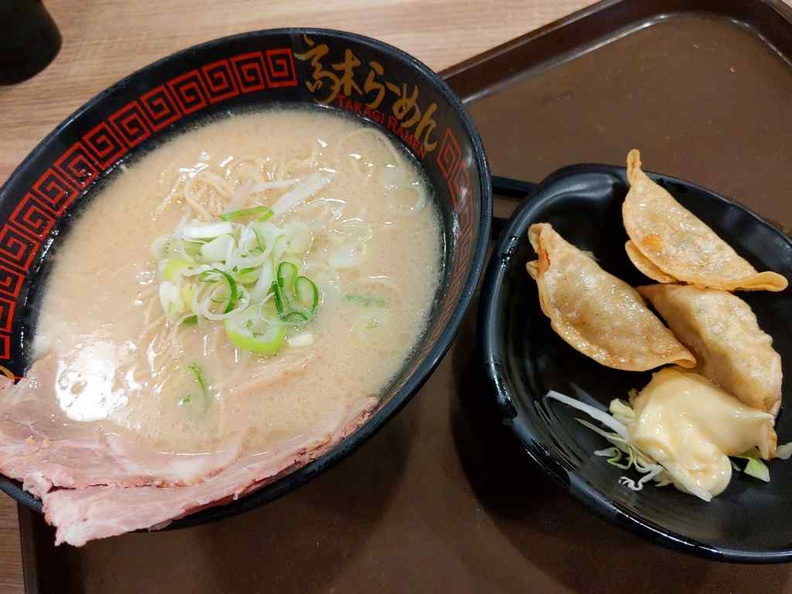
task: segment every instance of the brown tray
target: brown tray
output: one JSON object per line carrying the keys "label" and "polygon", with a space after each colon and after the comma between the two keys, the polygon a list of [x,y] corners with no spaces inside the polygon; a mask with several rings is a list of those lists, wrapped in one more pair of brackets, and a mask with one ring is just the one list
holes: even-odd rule
{"label": "brown tray", "polygon": [[[599,520],[544,478],[481,409],[483,389],[474,354],[473,311],[453,350],[413,402],[368,443],[341,464],[295,492],[264,507],[214,524],[163,533],[125,535],[76,549],[52,546],[53,534],[37,515],[20,508],[26,588],[31,592],[365,592],[634,592],[638,591],[723,592],[792,592],[789,566],[740,567],[714,563],[656,547]],[[559,166],[577,162],[622,163],[629,147],[641,147],[647,168],[693,180],[742,201],[769,218],[792,226],[792,78],[792,10],[776,1],[617,0],[604,2],[454,67],[445,73],[476,117],[496,174],[537,181]]]}
{"label": "brown tray", "polygon": [[772,221],[792,228],[792,105],[792,7],[777,0],[608,0],[452,67],[443,73],[468,106],[478,126],[495,175],[537,181],[566,164],[591,162],[624,165],[628,148],[640,147],[645,168],[696,182],[743,203]]}

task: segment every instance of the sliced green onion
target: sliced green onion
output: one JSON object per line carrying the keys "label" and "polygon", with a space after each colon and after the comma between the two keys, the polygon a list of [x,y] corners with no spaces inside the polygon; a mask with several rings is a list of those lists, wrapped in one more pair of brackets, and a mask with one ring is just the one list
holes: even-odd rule
{"label": "sliced green onion", "polygon": [[296,311],[292,311],[284,315],[282,318],[283,321],[288,323],[297,324],[305,323],[310,319],[309,316],[301,312]]}
{"label": "sliced green onion", "polygon": [[191,240],[182,242],[182,247],[185,255],[195,258],[202,256],[202,251],[201,249],[204,244],[204,241],[195,241]]}
{"label": "sliced green onion", "polygon": [[149,251],[151,256],[156,260],[161,260],[167,257],[171,250],[171,244],[174,238],[170,235],[163,235],[156,239],[151,245]]}
{"label": "sliced green onion", "polygon": [[312,333],[308,332],[304,332],[293,337],[287,340],[290,347],[295,348],[299,348],[314,345],[314,337]]}
{"label": "sliced green onion", "polygon": [[183,238],[188,239],[212,239],[221,235],[233,233],[233,227],[231,223],[227,222],[218,222],[216,223],[196,223],[182,227],[180,233]]}
{"label": "sliced green onion", "polygon": [[259,275],[253,287],[250,291],[251,295],[251,299],[257,302],[264,300],[271,290],[271,286],[273,282],[274,273],[272,264],[268,261],[265,261],[261,266]]}
{"label": "sliced green onion", "polygon": [[[246,208],[231,208],[220,216],[221,220],[209,223],[194,221],[180,226],[174,234],[158,239],[151,253],[157,259],[160,278],[159,295],[162,308],[171,324],[189,326],[206,321],[223,323],[228,339],[238,348],[264,354],[274,354],[284,345],[287,331],[301,327],[314,318],[322,297],[317,286],[309,277],[300,275],[300,259],[312,248],[313,236],[307,224],[295,222],[277,225],[266,220],[273,216],[273,210],[260,204]],[[314,339],[309,332],[294,336],[294,346],[304,346]],[[307,186],[288,198],[289,205],[306,197]]]}
{"label": "sliced green onion", "polygon": [[189,303],[191,305],[194,294],[194,290],[192,285],[182,286],[180,293],[182,300],[186,307],[189,307]]}
{"label": "sliced green onion", "polygon": [[183,259],[172,259],[168,260],[165,260],[166,263],[163,269],[163,276],[166,281],[173,281],[179,276],[180,272],[190,267],[190,262]]}
{"label": "sliced green onion", "polygon": [[264,238],[262,238],[261,234],[254,228],[253,230],[254,236],[256,240],[258,248],[262,253],[266,253],[266,242]]}
{"label": "sliced green onion", "polygon": [[315,283],[307,277],[303,276],[298,276],[295,282],[294,293],[298,303],[312,314],[315,313],[319,303],[319,291]]}
{"label": "sliced green onion", "polygon": [[[200,389],[203,413],[207,410],[211,401],[210,392],[210,387],[206,379],[202,367],[196,363],[188,365],[187,369],[194,378]],[[192,403],[193,399],[191,393],[188,393],[178,401],[178,405],[186,405]]]}
{"label": "sliced green onion", "polygon": [[198,364],[194,363],[188,366],[188,368],[192,373],[200,387],[204,396],[207,397],[209,396],[209,386],[202,369]]}
{"label": "sliced green onion", "polygon": [[265,355],[272,355],[278,352],[282,346],[286,337],[284,325],[278,322],[267,320],[263,318],[254,321],[248,311],[244,313],[224,320],[224,328],[229,341],[237,348]]}
{"label": "sliced green onion", "polygon": [[209,241],[201,246],[201,254],[205,260],[215,262],[225,262],[233,251],[236,246],[236,240],[230,235],[221,235]]}
{"label": "sliced green onion", "polygon": [[181,291],[176,283],[169,281],[165,281],[160,284],[159,289],[159,298],[162,309],[168,318],[172,319],[184,312],[184,304],[181,297]]}
{"label": "sliced green onion", "polygon": [[282,262],[278,265],[277,272],[277,280],[279,287],[291,293],[294,289],[294,285],[298,276],[298,270],[296,265],[290,262]]}
{"label": "sliced green onion", "polygon": [[255,283],[259,276],[261,266],[255,266],[253,267],[246,267],[241,269],[236,272],[236,278],[238,282],[244,285],[247,284]]}
{"label": "sliced green onion", "polygon": [[367,317],[357,320],[353,325],[353,331],[359,333],[362,331],[368,331],[377,329],[380,325],[379,320],[375,317]]}
{"label": "sliced green onion", "polygon": [[359,304],[365,306],[369,306],[386,307],[386,303],[384,299],[379,297],[373,297],[356,294],[348,294],[343,297],[346,302]]}
{"label": "sliced green onion", "polygon": [[281,319],[284,319],[284,316],[288,314],[287,309],[288,305],[285,300],[283,291],[281,287],[277,281],[272,283],[271,287],[274,297],[274,301],[277,313]]}
{"label": "sliced green onion", "polygon": [[220,275],[225,280],[229,290],[229,296],[226,302],[226,306],[223,313],[228,313],[232,311],[236,305],[239,295],[237,284],[233,277],[226,272],[216,268],[209,271],[207,271],[201,274],[201,280],[205,282],[217,279],[214,275]]}
{"label": "sliced green onion", "polygon": [[247,208],[228,212],[220,215],[220,219],[223,221],[232,221],[245,218],[251,218],[256,217],[259,222],[263,222],[273,216],[273,210],[266,206],[257,206],[255,207]]}
{"label": "sliced green onion", "polygon": [[298,275],[298,269],[296,265],[287,261],[279,263],[276,280],[272,285],[276,310],[282,321],[292,323],[305,323],[312,317],[319,305],[319,291],[314,282],[307,277]]}

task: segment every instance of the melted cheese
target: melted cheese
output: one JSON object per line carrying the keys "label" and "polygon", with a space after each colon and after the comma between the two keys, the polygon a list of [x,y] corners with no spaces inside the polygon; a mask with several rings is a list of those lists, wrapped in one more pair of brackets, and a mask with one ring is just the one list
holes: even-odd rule
{"label": "melted cheese", "polygon": [[702,376],[674,368],[666,368],[654,374],[652,380],[632,402],[637,419],[629,426],[632,443],[667,469],[677,487],[707,499],[722,492],[730,481],[732,469],[728,456],[742,454],[756,447],[763,458],[768,459],[774,453],[776,441],[772,415],[746,406]]}

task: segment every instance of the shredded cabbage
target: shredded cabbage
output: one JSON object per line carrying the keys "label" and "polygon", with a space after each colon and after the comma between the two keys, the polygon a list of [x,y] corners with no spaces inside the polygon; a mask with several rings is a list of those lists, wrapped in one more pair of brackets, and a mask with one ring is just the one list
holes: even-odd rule
{"label": "shredded cabbage", "polygon": [[[747,475],[765,482],[770,482],[769,469],[761,459],[759,451],[754,448],[754,449],[740,456],[734,456],[737,458],[742,459],[747,461],[747,463],[742,471]],[[740,470],[739,466],[736,467],[738,473]]]}
{"label": "shredded cabbage", "polygon": [[[647,482],[654,481],[658,487],[672,484],[674,476],[684,490],[706,501],[711,501],[712,494],[696,485],[683,480],[673,472],[673,468],[667,468],[630,442],[629,426],[636,418],[635,411],[626,403],[617,399],[611,401],[608,412],[552,390],[546,394],[546,398],[554,399],[587,414],[610,430],[605,430],[583,419],[576,419],[581,424],[609,441],[614,446],[592,452],[596,456],[607,458],[607,463],[623,470],[632,469],[644,475],[636,481],[626,476],[619,477],[619,483],[634,491],[640,491]],[[749,476],[766,482],[770,481],[769,469],[760,458],[758,450],[734,457],[747,460],[744,470],[732,460],[732,468]],[[792,456],[792,441],[777,448],[776,458],[787,459]]]}
{"label": "shredded cabbage", "polygon": [[790,442],[785,444],[778,446],[776,452],[776,456],[774,457],[784,460],[786,460],[792,457],[792,442]]}

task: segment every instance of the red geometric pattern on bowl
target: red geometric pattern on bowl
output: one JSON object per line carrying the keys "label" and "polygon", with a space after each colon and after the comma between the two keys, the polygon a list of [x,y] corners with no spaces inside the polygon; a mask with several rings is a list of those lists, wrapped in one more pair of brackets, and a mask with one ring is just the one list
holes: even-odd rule
{"label": "red geometric pattern on bowl", "polygon": [[15,223],[17,227],[31,233],[40,240],[44,240],[56,223],[56,215],[31,193],[27,193],[18,204],[9,217],[9,221]]}
{"label": "red geometric pattern on bowl", "polygon": [[234,78],[230,64],[227,60],[222,60],[202,67],[202,72],[207,84],[207,91],[209,96],[210,102],[214,103],[239,95],[235,78]]}
{"label": "red geometric pattern on bowl", "polygon": [[0,360],[9,360],[11,356],[11,331],[17,304],[24,277],[59,218],[103,173],[110,169],[133,148],[154,134],[184,117],[215,103],[243,94],[261,91],[270,88],[293,87],[298,85],[292,48],[283,47],[231,56],[185,72],[143,93],[98,124],[60,155],[51,166],[44,170],[0,228],[0,346]]}
{"label": "red geometric pattern on bowl", "polygon": [[0,359],[5,360],[9,360],[11,357],[11,336],[7,334],[0,334]]}
{"label": "red geometric pattern on bowl", "polygon": [[109,118],[110,123],[118,136],[122,138],[129,147],[134,147],[151,135],[151,126],[145,117],[142,106],[139,101],[132,101]]}
{"label": "red geometric pattern on bowl", "polygon": [[[463,261],[469,256],[472,246],[473,202],[470,198],[470,179],[469,168],[465,166],[462,153],[455,135],[451,129],[447,128],[436,157],[439,168],[448,186],[454,209],[457,214],[453,232],[456,239],[457,251],[456,257]],[[442,311],[424,344],[429,345],[434,343],[446,327],[453,311],[449,308]],[[447,292],[450,296],[460,294],[465,282],[466,272],[462,267],[455,267]]]}
{"label": "red geometric pattern on bowl", "polygon": [[91,154],[86,148],[82,142],[78,141],[71,146],[64,154],[55,161],[55,166],[61,173],[65,177],[75,184],[78,188],[83,189],[87,188],[98,176],[100,172],[100,167]]}
{"label": "red geometric pattern on bowl", "polygon": [[102,122],[86,134],[83,138],[86,146],[91,152],[103,171],[111,166],[127,153],[128,149],[126,143],[122,142],[111,129],[107,122]]}
{"label": "red geometric pattern on bowl", "polygon": [[151,126],[153,131],[158,131],[176,121],[182,117],[165,86],[159,86],[141,95],[140,102]]}
{"label": "red geometric pattern on bowl", "polygon": [[11,332],[14,313],[16,306],[16,301],[15,301],[0,297],[0,331]]}
{"label": "red geometric pattern on bowl", "polygon": [[6,266],[0,265],[0,294],[6,295],[16,299],[19,295],[24,282],[24,274],[18,271],[12,269]]}
{"label": "red geometric pattern on bowl", "polygon": [[259,91],[266,89],[267,85],[266,66],[265,68],[262,52],[252,52],[233,57],[230,61],[242,92],[247,93]]}
{"label": "red geometric pattern on bowl", "polygon": [[266,59],[267,67],[265,71],[269,88],[287,87],[295,86],[297,81],[293,55],[291,49],[271,49],[266,51]]}
{"label": "red geometric pattern on bowl", "polygon": [[79,194],[79,190],[62,175],[52,168],[44,172],[40,178],[32,185],[32,193],[35,195],[57,215],[61,215],[76,198]]}
{"label": "red geometric pattern on bowl", "polygon": [[181,112],[185,115],[195,112],[206,107],[208,103],[206,91],[203,82],[201,74],[198,70],[193,70],[171,80],[168,83],[168,87],[178,103]]}
{"label": "red geometric pattern on bowl", "polygon": [[461,161],[461,153],[457,139],[450,128],[445,131],[440,149],[437,154],[437,162],[442,174],[447,180],[451,179]]}
{"label": "red geometric pattern on bowl", "polygon": [[11,223],[5,223],[0,230],[0,262],[26,272],[39,250],[41,245],[39,241],[28,236]]}

